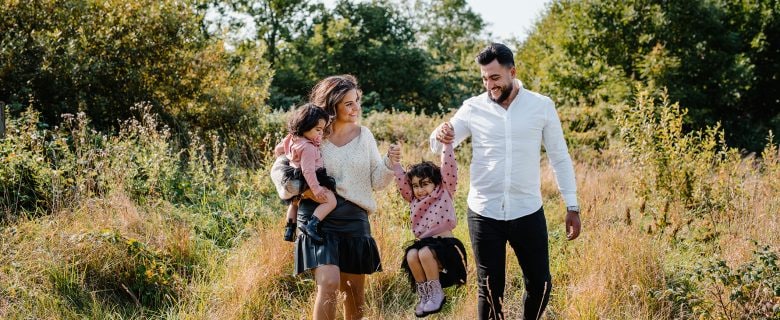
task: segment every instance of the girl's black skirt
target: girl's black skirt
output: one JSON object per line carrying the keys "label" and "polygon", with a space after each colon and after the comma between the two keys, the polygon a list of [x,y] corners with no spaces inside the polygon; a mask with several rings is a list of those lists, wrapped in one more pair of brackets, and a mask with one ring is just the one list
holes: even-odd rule
{"label": "girl's black skirt", "polygon": [[406,272],[413,292],[416,291],[415,281],[407,261],[406,257],[410,249],[419,250],[424,247],[427,247],[434,252],[441,267],[439,275],[439,280],[443,288],[449,287],[453,285],[461,285],[466,283],[467,272],[466,251],[464,246],[461,241],[454,237],[427,237],[422,239],[417,240],[405,249],[403,258],[402,267]]}
{"label": "girl's black skirt", "polygon": [[[301,168],[295,168],[291,166],[285,167],[284,175],[282,179],[282,184],[286,184],[289,180],[297,180],[301,181],[301,185],[300,189],[302,193],[308,189],[309,187],[302,173]],[[336,184],[335,179],[329,176],[328,175],[325,168],[324,167],[316,169],[316,176],[320,186],[324,187],[330,190],[335,193],[336,191]],[[282,200],[289,205],[293,201],[297,201],[299,197],[294,197],[290,199]]]}
{"label": "girl's black skirt", "polygon": [[[337,265],[341,272],[355,274],[370,274],[382,270],[378,248],[372,235],[367,212],[362,208],[336,194],[337,203],[336,208],[320,223],[321,231],[324,239],[323,243],[315,242],[305,234],[299,232],[296,243],[294,274],[298,274],[325,265]],[[297,219],[299,225],[306,224],[312,215],[314,210],[320,204],[308,199],[302,199],[299,204]]]}

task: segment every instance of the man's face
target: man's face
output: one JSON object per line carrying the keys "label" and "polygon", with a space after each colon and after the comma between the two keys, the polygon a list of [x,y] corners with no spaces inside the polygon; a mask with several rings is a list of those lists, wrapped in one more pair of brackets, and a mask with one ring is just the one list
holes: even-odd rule
{"label": "man's face", "polygon": [[515,67],[508,68],[500,65],[497,59],[495,59],[486,65],[480,65],[481,76],[483,84],[488,93],[489,98],[498,104],[502,104],[510,95],[513,89],[513,81],[515,77],[516,71]]}

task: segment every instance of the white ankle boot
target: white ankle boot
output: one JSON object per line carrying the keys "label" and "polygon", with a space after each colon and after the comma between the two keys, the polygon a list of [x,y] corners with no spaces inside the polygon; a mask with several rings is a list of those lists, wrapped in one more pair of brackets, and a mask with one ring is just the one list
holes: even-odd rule
{"label": "white ankle boot", "polygon": [[439,280],[432,280],[424,283],[424,285],[427,285],[428,294],[428,298],[423,307],[423,311],[426,315],[439,312],[446,301],[444,293]]}
{"label": "white ankle boot", "polygon": [[429,293],[427,282],[420,282],[416,284],[416,288],[417,294],[419,298],[419,303],[415,307],[415,317],[423,317],[427,315],[424,311],[423,308],[428,299]]}

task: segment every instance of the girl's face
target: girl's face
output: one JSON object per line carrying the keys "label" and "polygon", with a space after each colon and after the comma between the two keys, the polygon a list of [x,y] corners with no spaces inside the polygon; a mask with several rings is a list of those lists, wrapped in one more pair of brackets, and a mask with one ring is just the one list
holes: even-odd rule
{"label": "girl's face", "polygon": [[303,133],[303,136],[311,141],[315,142],[316,143],[321,143],[323,135],[324,130],[326,125],[326,121],[324,119],[320,119],[317,125],[311,129]]}
{"label": "girl's face", "polygon": [[422,178],[414,176],[416,177],[412,177],[411,184],[415,198],[419,200],[423,199],[434,191],[435,187],[434,183],[432,182],[430,178]]}
{"label": "girl's face", "polygon": [[357,123],[361,113],[361,109],[360,102],[357,91],[353,89],[348,92],[336,106],[336,116],[335,121],[340,122],[346,122]]}

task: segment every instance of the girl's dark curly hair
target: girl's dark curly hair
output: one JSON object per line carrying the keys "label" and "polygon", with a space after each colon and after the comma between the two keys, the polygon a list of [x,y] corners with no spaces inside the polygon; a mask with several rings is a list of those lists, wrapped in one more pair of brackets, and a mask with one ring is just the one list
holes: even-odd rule
{"label": "girl's dark curly hair", "polygon": [[306,132],[318,125],[320,119],[325,120],[326,128],[331,118],[325,110],[311,103],[308,103],[301,106],[294,112],[287,125],[288,132],[296,136],[302,136]]}
{"label": "girl's dark curly hair", "polygon": [[428,161],[423,161],[423,162],[410,166],[406,174],[407,179],[411,183],[413,177],[418,177],[422,180],[428,177],[435,186],[439,186],[442,182],[442,178],[441,174],[440,167],[432,162]]}

